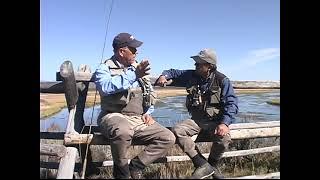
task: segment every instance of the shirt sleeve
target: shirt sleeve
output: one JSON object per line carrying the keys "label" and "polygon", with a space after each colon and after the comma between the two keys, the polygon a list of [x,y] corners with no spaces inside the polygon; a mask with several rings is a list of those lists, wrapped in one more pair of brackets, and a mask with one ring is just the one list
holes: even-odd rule
{"label": "shirt sleeve", "polygon": [[148,111],[144,113],[146,114],[150,114],[150,115],[154,112],[154,108],[155,109],[153,105],[151,106],[150,106],[148,110],[146,110]]}
{"label": "shirt sleeve", "polygon": [[103,95],[107,95],[116,93],[125,90],[129,89],[136,80],[137,78],[136,76],[134,67],[129,67],[123,74],[119,75],[111,76],[110,70],[108,66],[105,64],[101,64],[96,70],[94,74],[96,89]]}
{"label": "shirt sleeve", "polygon": [[167,80],[169,79],[173,79],[174,80],[176,85],[181,86],[185,86],[190,78],[192,77],[193,70],[182,70],[174,69],[170,69],[168,70],[164,70],[162,73],[163,77],[164,75]]}
{"label": "shirt sleeve", "polygon": [[221,99],[223,107],[224,112],[222,116],[222,123],[223,123],[229,126],[231,124],[235,122],[235,117],[238,112],[238,99],[235,94],[234,91],[233,87],[229,79],[228,78],[224,78],[222,82],[222,92]]}

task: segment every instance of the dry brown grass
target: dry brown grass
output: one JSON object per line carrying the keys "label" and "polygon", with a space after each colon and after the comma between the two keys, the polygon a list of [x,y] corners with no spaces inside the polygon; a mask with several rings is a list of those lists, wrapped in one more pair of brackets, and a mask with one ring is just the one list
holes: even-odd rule
{"label": "dry brown grass", "polygon": [[[280,171],[280,152],[274,152],[272,153],[268,153],[238,157],[223,158],[221,163],[219,167],[220,171],[227,177],[235,177],[252,175],[257,174],[265,174]],[[194,170],[194,167],[191,161],[184,161],[182,162],[156,163],[148,165],[142,174],[148,179],[182,179],[186,178],[190,176]],[[280,139],[270,138],[266,138],[258,140],[254,139],[237,140],[233,141],[230,145],[230,150],[234,151],[235,150],[247,149],[261,147],[269,146],[280,143]],[[94,175],[87,177],[90,179],[106,179],[112,178],[112,167],[100,167],[100,175]],[[93,154],[98,153],[102,156],[106,156],[107,153],[109,156],[104,158],[107,160],[111,160],[110,146],[105,147],[101,146],[96,148]],[[202,153],[206,153],[210,152],[211,147],[213,143],[207,142],[203,142],[201,143],[197,143],[198,148]],[[136,155],[144,149],[144,146],[132,146],[128,151],[128,157],[131,158],[135,157]],[[186,155],[176,143],[174,147],[170,148],[166,156],[175,155]]]}
{"label": "dry brown grass", "polygon": [[[40,93],[40,118],[51,116],[57,113],[64,108],[67,107],[65,96],[65,94],[60,94],[44,93]],[[87,107],[89,107],[93,105],[94,104],[95,92],[96,91],[89,91],[87,95],[86,106]],[[100,103],[100,98],[99,93],[97,93],[95,105]]]}

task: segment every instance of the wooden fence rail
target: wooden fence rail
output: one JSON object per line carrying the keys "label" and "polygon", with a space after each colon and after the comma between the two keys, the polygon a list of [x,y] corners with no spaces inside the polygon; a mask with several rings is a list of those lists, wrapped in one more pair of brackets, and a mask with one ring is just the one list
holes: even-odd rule
{"label": "wooden fence rail", "polygon": [[[224,158],[229,157],[234,157],[251,155],[256,154],[271,152],[275,152],[280,151],[280,146],[270,146],[272,147],[257,148],[246,150],[229,151],[224,153],[222,157]],[[187,161],[191,159],[187,156],[167,156],[165,157],[160,158],[153,163],[163,163],[172,162]],[[103,161],[103,166],[113,166],[113,161],[111,161],[107,160],[109,161]],[[205,158],[207,158],[209,157],[209,153],[206,153],[202,154]],[[130,161],[131,160],[128,160],[128,164]]]}
{"label": "wooden fence rail", "polygon": [[[239,139],[263,138],[270,137],[280,137],[280,121],[270,121],[268,122],[250,123],[230,124],[230,132],[232,140]],[[280,150],[280,146],[270,146],[272,147],[267,147],[244,150],[230,151],[224,153],[222,157],[229,157],[244,156],[263,153],[272,152],[276,152]],[[41,145],[40,152],[47,155],[56,155],[62,158],[65,153],[66,146],[60,145],[53,145]],[[92,139],[89,145],[109,145],[110,143],[108,139],[101,135],[97,127],[95,127],[93,133],[94,134],[90,134]],[[172,162],[187,161],[191,159],[187,156],[167,156],[158,159],[153,163],[163,163]],[[208,139],[210,139],[210,134],[201,133],[197,136],[193,137],[196,142],[208,142]],[[100,161],[103,166],[112,166],[114,162],[110,160],[106,161],[103,159],[96,159],[92,164],[99,164]],[[146,145],[142,142],[137,140],[133,140],[131,145]],[[66,160],[72,162],[69,164],[64,161],[64,166],[74,166],[73,160]],[[206,153],[202,155],[207,158],[210,154]],[[81,134],[84,138],[86,134],[85,134]],[[60,139],[63,139],[63,136],[60,136]],[[70,169],[67,174],[70,175]],[[78,136],[76,133],[74,136]],[[54,134],[54,132],[51,133]]]}

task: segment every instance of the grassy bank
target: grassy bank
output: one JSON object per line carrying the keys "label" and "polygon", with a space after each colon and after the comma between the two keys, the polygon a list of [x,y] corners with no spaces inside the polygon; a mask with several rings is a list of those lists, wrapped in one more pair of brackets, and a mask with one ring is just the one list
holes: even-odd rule
{"label": "grassy bank", "polygon": [[276,105],[280,106],[280,99],[271,99],[273,100],[267,101],[267,103],[272,105]]}
{"label": "grassy bank", "polygon": [[[61,111],[63,108],[67,107],[65,96],[65,94],[57,94],[41,93],[40,96],[40,119],[51,116]],[[90,107],[93,106],[95,97],[95,91],[89,91],[87,95],[86,103],[86,107]],[[95,104],[100,104],[100,100],[99,93],[97,93],[96,98]]]}

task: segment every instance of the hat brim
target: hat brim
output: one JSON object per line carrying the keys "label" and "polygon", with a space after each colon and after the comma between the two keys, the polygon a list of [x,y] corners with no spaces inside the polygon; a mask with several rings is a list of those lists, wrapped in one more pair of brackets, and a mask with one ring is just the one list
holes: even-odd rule
{"label": "hat brim", "polygon": [[197,56],[192,56],[189,58],[192,58],[196,63],[203,64],[207,63],[207,61],[203,60],[201,57]]}
{"label": "hat brim", "polygon": [[135,39],[131,41],[127,44],[127,46],[135,48],[139,47],[144,43],[140,41],[139,41]]}

